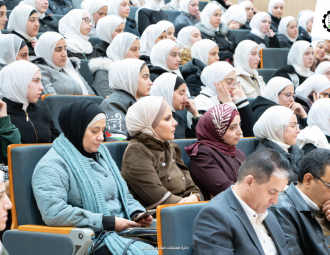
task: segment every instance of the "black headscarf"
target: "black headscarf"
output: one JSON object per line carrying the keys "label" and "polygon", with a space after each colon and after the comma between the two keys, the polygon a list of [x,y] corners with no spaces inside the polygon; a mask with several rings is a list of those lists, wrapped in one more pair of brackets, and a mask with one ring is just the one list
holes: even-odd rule
{"label": "black headscarf", "polygon": [[63,132],[66,137],[76,148],[80,153],[86,157],[93,158],[93,153],[87,153],[84,149],[83,144],[83,140],[86,129],[89,124],[93,119],[97,115],[101,113],[105,113],[100,106],[96,103],[89,100],[80,100],[73,103],[65,105],[61,110],[58,119],[61,128]]}
{"label": "black headscarf", "polygon": [[0,0],[0,8],[6,4],[4,2]]}

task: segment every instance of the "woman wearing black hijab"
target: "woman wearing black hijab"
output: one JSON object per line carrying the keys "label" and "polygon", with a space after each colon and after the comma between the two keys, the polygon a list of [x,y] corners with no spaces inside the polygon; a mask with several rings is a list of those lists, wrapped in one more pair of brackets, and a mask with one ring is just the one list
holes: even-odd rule
{"label": "woman wearing black hijab", "polygon": [[[105,237],[105,242],[98,246],[95,254],[116,254],[111,243],[120,243],[125,247],[127,240],[118,237],[116,233],[130,227],[150,226],[152,222],[152,216],[138,223],[133,221],[136,216],[146,210],[137,202],[129,192],[126,183],[123,179],[117,166],[111,157],[107,148],[102,144],[106,122],[105,113],[99,105],[88,100],[82,100],[64,106],[59,115],[59,123],[64,133],[54,141],[53,147],[41,160],[36,167],[32,179],[32,185],[35,198],[45,224],[53,226],[66,226],[86,228],[90,228],[98,235],[102,230],[115,231]],[[137,254],[143,254],[136,251],[141,247],[140,242],[135,242],[129,249]],[[141,245],[147,246],[144,242]]]}

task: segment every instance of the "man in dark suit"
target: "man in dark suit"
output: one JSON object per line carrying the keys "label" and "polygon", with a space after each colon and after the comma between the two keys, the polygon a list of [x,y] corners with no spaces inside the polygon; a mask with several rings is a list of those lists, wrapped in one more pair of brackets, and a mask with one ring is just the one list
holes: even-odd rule
{"label": "man in dark suit", "polygon": [[266,210],[273,204],[277,204],[279,193],[284,190],[292,174],[289,162],[284,157],[274,150],[270,149],[261,149],[248,156],[241,166],[239,170],[237,183],[215,197],[201,210],[196,219],[193,232],[192,247],[194,255],[227,255],[231,254],[240,255],[285,255],[289,254],[288,249],[283,230],[281,229],[275,216]]}
{"label": "man in dark suit", "polygon": [[283,230],[287,241],[290,254],[295,255],[306,254],[329,255],[330,251],[329,247],[330,243],[330,218],[329,214],[330,196],[330,150],[318,148],[308,153],[300,165],[297,185],[292,184],[279,196],[279,200],[277,205],[270,208],[277,218],[279,223]]}

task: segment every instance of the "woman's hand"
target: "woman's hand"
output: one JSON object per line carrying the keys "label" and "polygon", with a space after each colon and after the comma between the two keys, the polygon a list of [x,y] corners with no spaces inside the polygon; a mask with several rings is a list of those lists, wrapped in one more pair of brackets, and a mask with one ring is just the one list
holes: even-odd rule
{"label": "woman's hand", "polygon": [[119,33],[115,32],[111,35],[112,39],[114,39],[116,35],[119,35],[117,34]]}
{"label": "woman's hand", "polygon": [[6,103],[1,100],[0,101],[0,118],[3,117],[7,116],[7,107]]}
{"label": "woman's hand", "polygon": [[[139,221],[138,223],[141,224],[142,227],[149,227],[152,223],[153,218],[150,214],[148,217]],[[139,214],[135,217],[137,218],[141,216],[141,215],[145,213],[143,212]]]}
{"label": "woman's hand", "polygon": [[301,104],[294,102],[290,104],[289,107],[292,111],[293,110],[296,115],[301,117],[302,118],[307,118],[307,114],[301,105]]}
{"label": "woman's hand", "polygon": [[186,197],[179,201],[178,204],[184,203],[188,203],[199,202],[199,200],[196,194],[192,194],[188,197]]}
{"label": "woman's hand", "polygon": [[239,99],[246,97],[246,96],[243,89],[242,88],[240,84],[240,82],[238,82],[237,88],[234,89],[231,93],[232,97],[233,95],[232,99],[234,102]]}
{"label": "woman's hand", "polygon": [[240,28],[240,24],[238,22],[232,21],[231,21],[228,26],[230,30],[231,29],[239,29]]}
{"label": "woman's hand", "polygon": [[275,36],[275,34],[271,28],[266,34],[267,34],[267,36],[271,38]]}
{"label": "woman's hand", "polygon": [[31,43],[32,47],[35,48],[37,41],[38,40],[32,40]]}
{"label": "woman's hand", "polygon": [[319,99],[322,99],[323,97],[320,93],[316,92],[313,92],[313,102],[315,102]]}
{"label": "woman's hand", "polygon": [[192,117],[199,117],[200,115],[195,104],[193,99],[186,99],[185,102],[185,106],[189,112],[194,116]]}
{"label": "woman's hand", "polygon": [[115,217],[115,230],[116,232],[120,232],[128,228],[133,227],[141,227],[141,224],[133,221],[128,220],[123,218]]}
{"label": "woman's hand", "polygon": [[196,15],[198,21],[199,20],[200,22],[201,18],[200,19],[201,12],[199,10]]}
{"label": "woman's hand", "polygon": [[330,221],[330,200],[327,200],[323,205],[322,209],[322,213],[324,213],[327,220]]}
{"label": "woman's hand", "polygon": [[319,64],[320,63],[324,61],[330,61],[330,56],[326,55],[320,60]]}
{"label": "woman's hand", "polygon": [[222,104],[227,103],[231,103],[233,102],[230,94],[227,88],[227,86],[226,82],[214,82],[215,87],[219,95],[218,98]]}

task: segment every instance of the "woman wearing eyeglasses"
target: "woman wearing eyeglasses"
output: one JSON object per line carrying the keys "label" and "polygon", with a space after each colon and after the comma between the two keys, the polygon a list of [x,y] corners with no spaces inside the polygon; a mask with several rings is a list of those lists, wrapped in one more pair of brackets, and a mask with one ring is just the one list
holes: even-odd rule
{"label": "woman wearing eyeglasses", "polygon": [[299,148],[296,144],[297,140],[297,137],[300,132],[299,126],[296,115],[295,115],[293,110],[283,106],[273,106],[266,110],[255,124],[253,128],[254,134],[260,141],[259,145],[257,146],[257,150],[261,148],[266,148],[273,149],[287,158],[290,163],[294,175],[291,179],[288,184],[292,182],[296,182],[298,177],[299,168],[300,164],[304,157],[304,151]]}
{"label": "woman wearing eyeglasses", "polygon": [[[198,96],[193,99],[199,113],[203,114],[213,107],[219,104],[227,104],[238,110],[241,117],[243,136],[248,137],[254,136],[253,131],[254,120],[251,107],[243,90],[240,85],[240,83],[236,81],[236,76],[234,68],[227,62],[223,61],[218,61],[204,68],[201,76],[201,80],[204,86]],[[187,117],[187,121],[189,128],[193,123],[193,117],[192,113],[188,112]]]}
{"label": "woman wearing eyeglasses", "polygon": [[59,22],[59,31],[63,36],[66,40],[67,46],[68,57],[76,57],[80,59],[90,59],[96,56],[96,51],[88,40],[89,40],[88,34],[89,34],[94,24],[90,17],[90,15],[87,10],[83,9],[84,10],[78,9],[74,9],[64,16]]}
{"label": "woman wearing eyeglasses", "polygon": [[262,94],[262,96],[258,96],[251,104],[255,121],[258,121],[261,115],[269,108],[273,106],[277,106],[278,105],[286,107],[294,111],[298,119],[301,128],[307,127],[307,114],[305,110],[300,103],[295,102],[296,96],[294,93],[294,87],[292,82],[288,79],[281,77],[274,77],[268,82],[266,87]]}

